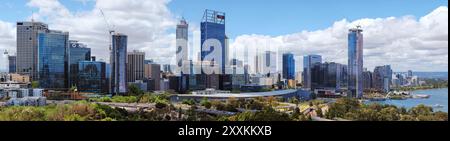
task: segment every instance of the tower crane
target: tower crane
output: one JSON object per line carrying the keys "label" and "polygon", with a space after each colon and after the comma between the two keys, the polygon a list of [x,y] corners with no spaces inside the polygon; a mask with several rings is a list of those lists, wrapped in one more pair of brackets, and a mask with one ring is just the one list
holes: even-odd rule
{"label": "tower crane", "polygon": [[[115,25],[110,24],[110,23],[106,16],[105,15],[104,11],[101,9],[100,8],[100,12],[103,18],[107,28],[108,28],[109,35],[111,36],[115,33]],[[110,36],[111,40],[109,44],[109,50],[113,49],[112,48],[111,41],[112,43],[112,37],[111,38]]]}
{"label": "tower crane", "polygon": [[106,16],[105,15],[104,11],[101,9],[100,10],[100,11],[105,22],[106,26],[108,29],[110,35],[113,35],[115,32],[114,27],[115,29],[115,25],[110,24],[110,23]]}

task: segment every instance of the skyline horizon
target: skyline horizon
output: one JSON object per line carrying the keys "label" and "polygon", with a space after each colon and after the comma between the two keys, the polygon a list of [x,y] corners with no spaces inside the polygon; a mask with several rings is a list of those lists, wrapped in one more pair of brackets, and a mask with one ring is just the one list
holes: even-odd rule
{"label": "skyline horizon", "polygon": [[[301,62],[304,55],[317,54],[324,57],[325,62],[333,62],[345,64],[347,55],[345,53],[347,48],[345,38],[342,38],[342,34],[346,35],[345,29],[358,23],[363,25],[366,40],[364,52],[365,67],[372,71],[375,66],[391,65],[395,72],[404,72],[408,70],[415,70],[418,72],[448,72],[448,38],[448,32],[440,29],[444,27],[448,29],[448,22],[441,23],[443,19],[448,18],[448,6],[439,6],[427,15],[420,17],[411,17],[412,15],[400,17],[390,17],[370,19],[370,18],[347,21],[347,19],[343,19],[339,21],[335,21],[331,27],[314,31],[304,30],[300,33],[293,33],[286,35],[275,36],[269,35],[260,35],[252,33],[244,34],[238,36],[230,40],[230,50],[239,53],[243,52],[237,50],[243,47],[249,47],[251,48],[265,46],[270,51],[274,48],[279,52],[281,52],[278,56],[278,72],[281,68],[281,53],[283,52],[293,52],[295,57],[297,70],[301,70],[302,66]],[[149,35],[153,38],[148,41],[146,33],[143,34],[139,32],[152,32],[152,28],[147,31],[122,32],[130,36],[130,47],[129,51],[136,50],[144,51],[147,54],[146,59],[152,59],[161,64],[174,64],[175,37],[173,32],[166,32],[176,29],[171,23],[166,23],[161,30],[157,30],[155,34],[162,32],[161,36],[155,35]],[[48,24],[51,29],[66,31],[70,33],[71,40],[77,40],[88,45],[93,51],[93,55],[97,56],[100,60],[108,60],[107,55],[100,53],[106,51],[102,46],[106,40],[94,35],[103,35],[107,33],[95,33],[104,27],[97,27],[103,25],[102,21],[96,21],[88,32],[84,31],[68,27],[66,22],[72,20],[64,19],[60,20],[50,15],[46,15],[40,10],[36,15],[37,20]],[[192,23],[188,18],[187,20],[192,27],[189,27],[189,39],[188,43],[189,53],[189,58],[195,60],[200,46],[198,37],[199,23]],[[0,18],[0,25],[7,24],[1,28],[6,30],[12,28],[12,32],[1,37],[6,37],[6,43],[0,40],[0,50],[8,49],[13,52],[15,39],[15,26],[10,23],[4,22]],[[414,34],[409,34],[409,30],[396,36],[392,36],[381,32],[385,31],[389,31],[393,28],[403,26],[403,22],[409,27],[416,27],[421,29],[411,29]],[[444,32],[437,35],[429,35],[420,31],[430,28],[437,32]],[[72,17],[83,19],[82,15],[73,14],[68,10],[68,18]],[[321,37],[330,39],[332,43],[320,43]],[[390,52],[396,50],[395,47],[406,50],[397,54]],[[155,55],[151,50],[163,50],[160,54]],[[41,17],[47,17],[48,22],[39,20],[40,15],[44,15]],[[95,7],[92,12],[92,15],[99,14]],[[5,71],[4,66],[0,65],[0,71]],[[114,14],[110,14],[108,18],[118,16]],[[244,61],[241,54],[237,59]],[[253,62],[251,56],[249,56],[248,62]],[[412,58],[418,55],[422,55],[424,57]],[[118,28],[122,28],[126,25],[118,25]],[[379,39],[376,37],[385,37],[388,39]],[[320,44],[321,48],[312,48]],[[374,41],[376,40],[386,40],[386,42]],[[434,28],[429,25],[439,25]],[[230,53],[230,58],[234,58],[232,53]],[[64,7],[60,2],[59,8]],[[89,32],[94,32],[90,36]],[[8,37],[12,34],[12,39]],[[34,7],[41,8],[39,5]],[[144,40],[144,42],[135,40]],[[144,37],[136,36],[136,34]],[[400,45],[403,43],[407,45]]]}

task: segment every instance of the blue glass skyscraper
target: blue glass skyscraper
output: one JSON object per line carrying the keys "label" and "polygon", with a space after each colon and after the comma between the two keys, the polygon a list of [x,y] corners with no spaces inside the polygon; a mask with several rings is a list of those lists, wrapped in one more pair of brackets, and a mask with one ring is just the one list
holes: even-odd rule
{"label": "blue glass skyscraper", "polygon": [[9,73],[15,73],[16,71],[16,58],[18,57],[14,56],[8,56],[9,68]]}
{"label": "blue glass skyscraper", "polygon": [[67,53],[68,49],[68,41],[69,35],[67,32],[55,31],[50,31],[46,32],[40,32],[38,35],[38,74],[39,86],[43,88],[52,89],[63,89],[68,88],[67,76],[68,74],[67,69],[68,71],[68,57]]}
{"label": "blue glass skyscraper", "polygon": [[351,98],[362,98],[363,94],[363,61],[363,33],[362,35],[363,30],[358,26],[357,28],[351,29],[349,30],[348,39],[348,89],[347,96]]}
{"label": "blue glass skyscraper", "polygon": [[312,87],[312,73],[311,69],[313,68],[315,64],[319,64],[322,63],[322,56],[318,55],[306,55],[308,56],[304,56],[303,65],[303,84],[304,88],[308,88],[311,89]]}
{"label": "blue glass skyscraper", "polygon": [[[225,29],[225,13],[216,11],[208,10],[206,10],[204,14],[203,20],[201,23],[201,61],[216,61],[216,62],[219,67],[222,74],[225,74],[225,70],[226,53],[227,51],[225,42],[226,38]],[[213,57],[217,59],[218,60],[207,60],[206,56],[210,56],[212,55],[218,55]],[[220,54],[210,54],[214,52],[218,52]],[[218,43],[214,41],[219,41],[217,42],[221,44],[215,44]],[[218,51],[217,49],[222,49]]]}
{"label": "blue glass skyscraper", "polygon": [[107,88],[106,69],[106,63],[104,62],[92,61],[79,61],[78,63],[77,72],[78,84],[77,82],[78,90],[82,92],[101,93],[107,92],[108,86]]}
{"label": "blue glass skyscraper", "polygon": [[111,93],[116,94],[114,95],[125,94],[127,91],[127,81],[126,77],[127,67],[126,63],[127,61],[127,44],[128,38],[126,35],[117,33],[113,35],[112,36],[112,46],[110,58],[111,64],[110,62],[111,68]]}
{"label": "blue glass skyscraper", "polygon": [[283,53],[283,57],[282,60],[283,58],[282,64],[283,62],[283,78],[285,79],[294,80],[295,78],[295,62],[294,55],[291,53],[285,53],[284,55]]}
{"label": "blue glass skyscraper", "polygon": [[78,66],[78,62],[83,61],[89,61],[91,58],[91,49],[89,48],[84,44],[77,42],[79,41],[70,40],[69,43],[69,75],[68,79],[70,88],[72,86],[79,86],[76,84],[80,81],[77,80],[78,76],[77,74]]}

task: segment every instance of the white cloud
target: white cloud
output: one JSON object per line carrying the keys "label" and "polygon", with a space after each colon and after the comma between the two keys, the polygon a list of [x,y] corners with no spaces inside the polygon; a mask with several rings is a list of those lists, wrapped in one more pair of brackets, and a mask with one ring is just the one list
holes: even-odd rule
{"label": "white cloud", "polygon": [[[357,25],[361,25],[364,29],[364,56],[365,67],[372,70],[375,66],[391,64],[396,71],[404,71],[410,69],[420,71],[448,71],[448,7],[440,7],[418,20],[414,16],[395,17],[368,19],[362,19],[350,22],[345,19],[336,22],[330,27],[322,30],[312,31],[305,31],[298,33],[274,37],[259,35],[244,35],[237,37],[232,46],[242,49],[245,47],[253,48],[264,48],[264,46],[273,46],[278,47],[280,52],[293,52],[296,56],[297,68],[302,68],[303,61],[302,56],[312,54],[318,54],[324,57],[326,61],[332,61],[340,63],[347,64],[347,37],[348,29]],[[271,43],[270,45],[266,45],[265,42]],[[249,60],[254,59],[250,55]],[[243,50],[238,50],[238,52],[243,52]],[[253,61],[249,61],[251,65]]]}
{"label": "white cloud", "polygon": [[174,27],[176,23],[174,17],[170,12],[167,6],[169,0],[96,0],[94,9],[87,11],[75,12],[71,12],[57,0],[30,0],[27,5],[34,8],[38,8],[39,12],[34,15],[34,18],[48,23],[51,29],[61,30],[70,32],[70,38],[86,43],[91,48],[94,55],[105,60],[109,60],[109,38],[108,27],[100,11],[101,8],[105,12],[106,17],[110,24],[115,26],[115,31],[125,34],[129,36],[128,43],[128,51],[137,50],[145,51],[147,57],[162,63],[168,63],[168,57],[172,57],[175,51],[173,47],[175,36],[166,31]]}
{"label": "white cloud", "polygon": [[[261,52],[268,50],[283,52],[293,52],[296,56],[297,67],[302,68],[302,56],[309,54],[320,54],[328,61],[333,61],[346,64],[347,60],[347,35],[348,29],[358,24],[363,25],[365,40],[365,67],[371,69],[378,65],[391,64],[396,71],[402,71],[410,69],[424,71],[448,71],[448,7],[440,7],[427,15],[417,19],[413,16],[393,17],[370,19],[362,19],[354,21],[341,20],[336,22],[330,27],[321,30],[300,32],[276,37],[252,34],[239,36],[231,40],[231,47],[236,50],[238,56],[244,56],[246,46],[250,57],[247,61],[252,65],[256,47]],[[146,51],[146,56],[160,63],[168,63],[173,62],[175,51],[175,34],[168,31],[175,29],[177,15],[173,15],[167,6],[170,0],[95,0],[94,9],[75,12],[69,10],[57,0],[30,0],[26,5],[39,10],[27,20],[32,18],[48,23],[51,29],[70,31],[70,38],[87,43],[97,57],[105,60],[109,60],[109,35],[107,27],[99,9],[103,9],[110,23],[115,25],[117,31],[129,35],[129,51],[136,50]],[[14,23],[0,22],[0,49],[15,50],[15,30]],[[190,24],[193,38],[189,43],[193,49],[192,57],[196,58],[199,44],[199,29],[197,24]],[[84,3],[91,0],[76,0]]]}
{"label": "white cloud", "polygon": [[15,33],[15,29],[14,24],[6,22],[0,20],[0,63],[0,72],[4,72],[7,71],[8,67],[7,55],[4,54],[5,49],[6,50],[10,52],[10,54],[14,54],[15,46],[16,48],[15,38],[16,34]]}

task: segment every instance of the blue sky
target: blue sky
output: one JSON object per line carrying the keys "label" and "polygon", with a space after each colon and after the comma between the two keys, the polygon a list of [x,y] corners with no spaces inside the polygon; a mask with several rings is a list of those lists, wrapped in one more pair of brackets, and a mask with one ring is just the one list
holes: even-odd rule
{"label": "blue sky", "polygon": [[178,15],[182,15],[191,21],[201,21],[203,10],[207,8],[226,12],[227,16],[227,31],[232,38],[238,35],[245,34],[261,34],[274,36],[287,34],[304,30],[314,30],[323,29],[332,25],[334,22],[345,18],[351,21],[362,18],[381,18],[393,16],[398,17],[406,15],[413,15],[418,18],[425,15],[439,6],[448,6],[447,0],[174,0],[169,5],[172,11]]}
{"label": "blue sky", "polygon": [[[162,63],[171,63],[174,57],[175,48],[174,41],[175,22],[182,16],[189,22],[193,30],[198,32],[198,28],[205,9],[211,9],[226,12],[227,16],[226,32],[230,39],[230,47],[241,49],[246,47],[259,48],[271,46],[282,51],[292,52],[297,56],[298,62],[302,62],[302,55],[318,54],[330,61],[341,63],[346,63],[346,56],[335,53],[346,51],[346,31],[353,22],[364,22],[363,27],[365,31],[365,65],[370,69],[380,65],[391,64],[396,71],[405,71],[411,69],[421,71],[448,71],[448,0],[442,0],[172,0],[168,4],[162,0],[114,0],[104,0],[97,3],[101,7],[110,6],[121,13],[125,9],[132,11],[135,15],[107,13],[109,19],[116,21],[130,21],[120,23],[118,29],[130,36],[129,49],[133,49],[145,51],[148,57]],[[109,56],[104,50],[107,43],[108,34],[102,35],[104,29],[96,28],[86,33],[86,25],[93,27],[102,27],[104,22],[100,14],[95,13],[96,0],[0,0],[0,37],[5,37],[0,40],[0,50],[6,49],[15,51],[15,32],[13,27],[15,22],[27,20],[33,11],[44,17],[49,17],[54,21],[41,21],[47,22],[52,29],[61,30],[68,30],[72,39],[79,40],[89,45],[97,57],[107,60]],[[196,54],[195,49],[200,50],[194,41],[199,41],[199,37],[192,37],[192,57]],[[34,3],[49,2],[45,5],[35,5],[33,9],[26,5],[30,1]],[[68,9],[73,16],[72,17],[59,13],[61,9]],[[82,21],[86,24],[80,24],[72,21]],[[84,14],[75,14],[82,11]],[[43,13],[37,12],[43,9]],[[195,36],[191,32],[189,36]],[[303,64],[299,63],[298,68]]]}
{"label": "blue sky", "polygon": [[[330,26],[334,22],[345,18],[351,21],[362,18],[381,18],[393,16],[397,17],[407,15],[412,15],[416,17],[424,16],[434,9],[440,6],[448,6],[448,0],[369,0],[365,1],[359,0],[172,0],[169,4],[170,11],[178,16],[183,16],[191,22],[197,23],[201,20],[204,9],[213,9],[226,12],[227,16],[227,32],[231,38],[244,34],[260,34],[276,36],[298,32],[305,30],[311,31],[325,28]],[[5,21],[12,22],[23,20],[31,14],[34,9],[32,9],[26,6],[27,0],[0,0],[0,19]],[[95,3],[93,1],[89,1],[85,4],[80,3],[80,0],[60,0],[60,2],[72,11],[80,11],[92,9]]]}

